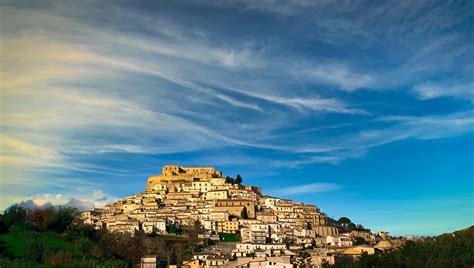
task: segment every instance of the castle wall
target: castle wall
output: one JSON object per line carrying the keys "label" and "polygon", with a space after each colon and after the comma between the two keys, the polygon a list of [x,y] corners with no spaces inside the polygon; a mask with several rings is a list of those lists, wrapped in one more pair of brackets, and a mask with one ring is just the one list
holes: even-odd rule
{"label": "castle wall", "polygon": [[[224,207],[230,210],[231,208],[233,212],[238,211],[233,209],[232,208],[236,207],[241,208],[246,207],[248,217],[251,218],[255,218],[255,202],[251,200],[247,200],[241,199],[243,200],[229,199],[226,199],[222,200],[218,200],[214,202],[214,206],[217,207]],[[240,217],[240,213],[242,210],[240,209],[240,210],[236,216]]]}
{"label": "castle wall", "polygon": [[210,181],[214,178],[222,178],[222,172],[218,171],[211,167],[189,167],[170,165],[164,166],[160,175],[157,175],[148,177],[148,183],[147,181],[146,191],[153,191],[156,187],[156,185],[161,183],[170,184],[174,184],[180,182],[192,182],[197,180],[200,181]]}

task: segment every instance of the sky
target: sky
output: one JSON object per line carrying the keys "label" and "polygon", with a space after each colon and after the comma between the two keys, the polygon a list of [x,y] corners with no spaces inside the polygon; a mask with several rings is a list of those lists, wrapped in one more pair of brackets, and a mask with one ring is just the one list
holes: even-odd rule
{"label": "sky", "polygon": [[434,235],[474,225],[474,108],[473,51],[474,5],[472,1],[169,1],[0,1],[0,149],[0,210],[20,201],[59,204],[73,198],[92,202],[98,206],[144,190],[148,176],[159,174],[163,165],[213,166],[230,176],[241,174],[245,184],[260,185],[267,194],[315,204],[335,219],[345,216],[375,231],[384,230],[396,235]]}

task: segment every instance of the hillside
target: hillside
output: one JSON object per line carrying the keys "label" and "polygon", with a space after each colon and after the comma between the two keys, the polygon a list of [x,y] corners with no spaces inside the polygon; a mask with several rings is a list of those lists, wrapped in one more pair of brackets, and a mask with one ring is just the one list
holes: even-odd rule
{"label": "hillside", "polygon": [[102,208],[96,208],[81,213],[76,208],[47,206],[43,207],[11,206],[0,218],[0,267],[7,267],[122,267],[136,267],[144,256],[151,256],[158,266],[173,264],[193,267],[237,267],[242,263],[274,261],[283,267],[301,266],[330,267],[471,267],[474,262],[474,226],[449,234],[413,241],[403,238],[392,238],[385,231],[373,234],[362,226],[351,222],[350,218],[342,217],[337,221],[328,217],[317,206],[266,195],[261,188],[243,184],[243,179],[239,174],[235,178],[223,177],[221,172],[208,167],[164,166],[161,175],[149,177],[145,191],[119,200]]}
{"label": "hillside", "polygon": [[236,178],[223,177],[222,172],[209,167],[164,166],[160,175],[150,176],[144,192],[118,200],[112,204],[83,213],[82,217],[85,223],[93,225],[98,229],[105,228],[111,232],[135,234],[141,231],[150,234],[163,234],[169,231],[170,226],[193,226],[197,221],[201,224],[204,231],[210,235],[217,233],[233,233],[246,231],[250,224],[263,224],[262,228],[270,228],[275,235],[263,236],[257,241],[243,236],[243,241],[280,243],[293,242],[303,244],[311,244],[311,239],[317,236],[337,235],[342,229],[342,224],[330,218],[315,205],[264,195],[262,188],[243,184],[242,179],[239,174]]}
{"label": "hillside", "polygon": [[411,267],[467,267],[474,267],[474,225],[467,228],[452,233],[444,234],[417,242],[409,241],[401,247],[393,251],[384,254],[368,255],[363,255],[356,261],[349,259],[332,266],[328,265],[326,267]]}

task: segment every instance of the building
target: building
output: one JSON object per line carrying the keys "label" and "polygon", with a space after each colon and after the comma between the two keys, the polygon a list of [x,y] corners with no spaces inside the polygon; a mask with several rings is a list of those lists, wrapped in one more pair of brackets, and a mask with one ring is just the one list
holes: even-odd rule
{"label": "building", "polygon": [[326,239],[326,244],[330,246],[337,247],[351,247],[353,244],[353,242],[351,238],[344,236],[327,236]]}
{"label": "building", "polygon": [[146,255],[141,258],[140,267],[143,268],[157,268],[159,264],[159,260],[158,256],[154,255]]}
{"label": "building", "polygon": [[[225,243],[229,248],[223,247],[215,252],[198,255],[196,259],[183,263],[183,267],[287,267],[291,264],[290,257],[295,254],[290,250],[298,250],[319,241],[318,245],[339,250],[339,253],[329,252],[318,254],[320,261],[330,260],[337,254],[343,254],[343,250],[352,246],[352,241],[349,236],[341,237],[339,233],[340,224],[323,213],[316,206],[281,198],[262,195],[262,190],[255,186],[232,184],[222,176],[222,172],[210,167],[189,167],[170,165],[163,167],[161,175],[149,176],[145,191],[119,200],[100,209],[95,209],[81,214],[84,223],[93,225],[96,229],[105,228],[109,231],[133,235],[142,231],[147,234],[166,234],[168,229],[172,234],[175,228],[185,228],[200,223],[198,237],[204,239],[218,240],[226,237],[217,233],[233,233],[241,241]],[[152,265],[153,257],[146,256],[142,261],[143,265]],[[353,248],[344,253],[355,257],[358,251]],[[284,243],[291,243],[289,251]],[[379,248],[386,247],[385,242],[380,244]],[[238,260],[231,260],[231,256]]]}
{"label": "building", "polygon": [[241,217],[244,208],[246,209],[247,217],[250,218],[255,218],[255,203],[253,200],[241,199],[221,199],[215,201],[214,204],[215,209],[226,211],[228,211],[230,215],[236,216],[237,217]]}
{"label": "building", "polygon": [[229,233],[236,233],[239,229],[239,225],[238,221],[224,221],[222,222],[218,222],[217,228],[218,232]]}

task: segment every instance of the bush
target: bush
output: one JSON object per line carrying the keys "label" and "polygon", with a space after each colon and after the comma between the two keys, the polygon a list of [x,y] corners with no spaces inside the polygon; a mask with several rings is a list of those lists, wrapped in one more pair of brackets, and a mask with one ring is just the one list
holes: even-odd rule
{"label": "bush", "polygon": [[60,207],[49,220],[48,223],[48,229],[56,232],[61,233],[65,231],[73,221],[76,218],[80,215],[79,211],[75,208]]}
{"label": "bush", "polygon": [[223,242],[239,242],[238,237],[238,235],[233,233],[219,233],[220,240]]}
{"label": "bush", "polygon": [[469,228],[449,234],[441,235],[437,237],[415,242],[411,241],[406,242],[403,246],[389,253],[371,255],[363,254],[358,260],[354,261],[350,259],[346,259],[330,267],[467,267],[473,267],[474,263],[474,225]]}
{"label": "bush", "polygon": [[9,227],[14,226],[19,226],[23,228],[29,228],[32,226],[31,225],[27,218],[28,216],[29,210],[26,209],[15,205],[7,209],[2,216],[3,224]]}

